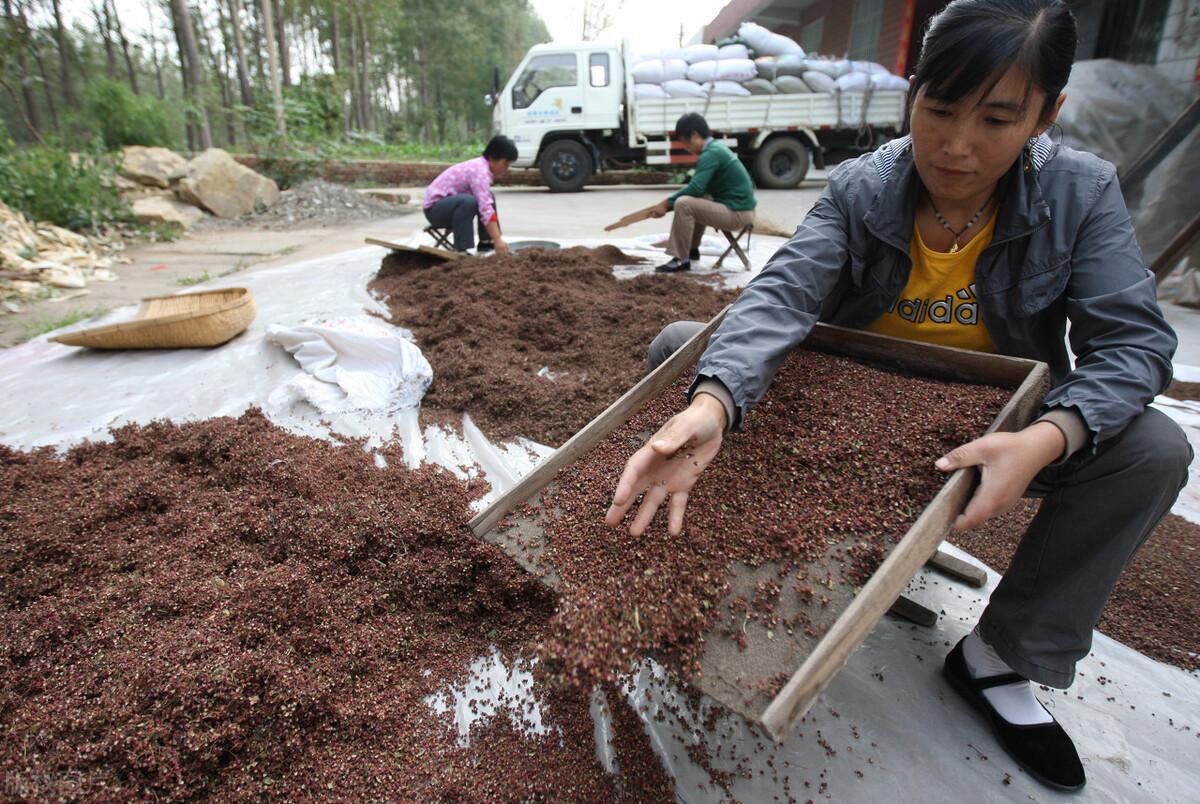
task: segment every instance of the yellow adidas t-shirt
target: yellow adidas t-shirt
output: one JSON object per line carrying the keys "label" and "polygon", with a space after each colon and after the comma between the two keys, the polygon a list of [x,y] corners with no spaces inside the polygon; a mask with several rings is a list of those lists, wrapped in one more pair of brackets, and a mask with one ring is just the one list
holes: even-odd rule
{"label": "yellow adidas t-shirt", "polygon": [[921,238],[919,228],[914,224],[910,250],[913,265],[909,280],[896,303],[867,329],[876,333],[935,344],[995,353],[995,348],[982,322],[974,290],[974,270],[979,253],[991,242],[998,211],[993,213],[986,225],[955,253],[940,252],[928,248]]}

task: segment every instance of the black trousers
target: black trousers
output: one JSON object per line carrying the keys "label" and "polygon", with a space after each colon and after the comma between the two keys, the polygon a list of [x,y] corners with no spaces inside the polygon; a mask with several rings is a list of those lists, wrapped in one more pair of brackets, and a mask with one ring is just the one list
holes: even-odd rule
{"label": "black trousers", "polygon": [[452,230],[454,248],[459,251],[465,251],[475,246],[475,241],[473,229],[477,229],[480,242],[487,242],[491,239],[486,229],[485,222],[479,217],[478,202],[472,193],[464,193],[444,198],[424,210],[428,223],[439,228],[448,228]]}

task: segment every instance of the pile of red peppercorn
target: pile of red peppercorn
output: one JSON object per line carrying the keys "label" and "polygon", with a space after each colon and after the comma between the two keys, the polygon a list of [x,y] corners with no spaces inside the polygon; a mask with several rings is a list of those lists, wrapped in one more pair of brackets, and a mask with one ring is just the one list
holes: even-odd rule
{"label": "pile of red peppercorn", "polygon": [[[828,589],[861,585],[947,480],[932,464],[945,452],[982,434],[1011,394],[1009,390],[907,377],[803,348],[786,360],[760,407],[747,418],[744,432],[730,437],[690,494],[683,535],[672,538],[665,528],[665,505],[648,532],[638,538],[604,525],[603,518],[624,463],[654,430],[681,408],[686,383],[681,381],[564,472],[541,497],[540,518],[548,546],[543,558],[561,575],[561,601],[541,654],[565,676],[587,687],[625,672],[632,659],[650,652],[671,657],[686,677],[698,669],[705,633],[722,626],[728,638],[743,642],[747,619],[794,639],[820,637],[822,625],[802,612],[785,621],[777,609],[782,594],[808,602],[818,610],[829,604]],[[742,595],[730,595],[733,568],[779,567],[751,584]],[[771,697],[786,677],[775,674],[757,681],[764,696]],[[809,562],[824,558],[820,575],[811,576]]]}
{"label": "pile of red peppercorn", "polygon": [[736,296],[733,291],[717,290],[686,277],[654,275],[619,280],[612,272],[613,265],[637,262],[614,247],[572,248],[559,251],[523,250],[510,255],[462,259],[442,264],[423,254],[392,253],[369,288],[385,300],[394,323],[412,330],[435,375],[422,404],[422,415],[460,420],[466,411],[493,441],[522,436],[549,446],[563,443],[636,382],[645,371],[647,347],[663,326],[680,319],[709,320]]}
{"label": "pile of red peppercorn", "polygon": [[[544,633],[555,602],[542,586],[468,532],[470,487],[438,469],[405,470],[397,446],[386,449],[383,469],[357,444],[341,446],[287,434],[254,410],[239,418],[119,428],[112,443],[83,444],[60,458],[50,448],[26,454],[0,446],[0,734],[0,777],[6,797],[25,791],[31,799],[244,799],[304,795],[351,800],[537,799],[610,800],[629,790],[644,790],[649,798],[672,801],[671,785],[640,727],[616,735],[621,775],[610,776],[596,760],[586,693],[550,690],[545,693],[547,734],[528,737],[518,716],[506,710],[473,728],[470,747],[460,746],[453,724],[435,714],[424,698],[463,679],[470,661],[496,647],[510,661],[533,658],[528,643]],[[622,697],[609,695],[615,718],[630,722]]]}

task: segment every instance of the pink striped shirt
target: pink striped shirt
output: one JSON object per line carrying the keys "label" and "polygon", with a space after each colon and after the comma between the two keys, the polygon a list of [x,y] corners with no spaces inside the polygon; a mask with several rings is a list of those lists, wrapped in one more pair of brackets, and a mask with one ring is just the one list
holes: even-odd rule
{"label": "pink striped shirt", "polygon": [[478,206],[480,219],[486,224],[496,220],[497,216],[491,194],[493,176],[485,157],[481,156],[451,166],[438,175],[426,190],[422,208],[427,209],[437,202],[448,197],[469,192],[475,196]]}

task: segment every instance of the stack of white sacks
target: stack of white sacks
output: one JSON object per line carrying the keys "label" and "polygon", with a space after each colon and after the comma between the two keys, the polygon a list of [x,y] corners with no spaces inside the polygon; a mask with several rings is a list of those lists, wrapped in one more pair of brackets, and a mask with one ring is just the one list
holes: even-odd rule
{"label": "stack of white sacks", "polygon": [[806,56],[802,48],[790,38],[772,32],[754,23],[744,23],[739,29],[737,42],[725,45],[701,44],[668,50],[635,59],[632,69],[636,97],[640,99],[695,98],[787,94],[857,92],[908,89],[908,81],[876,63]]}

